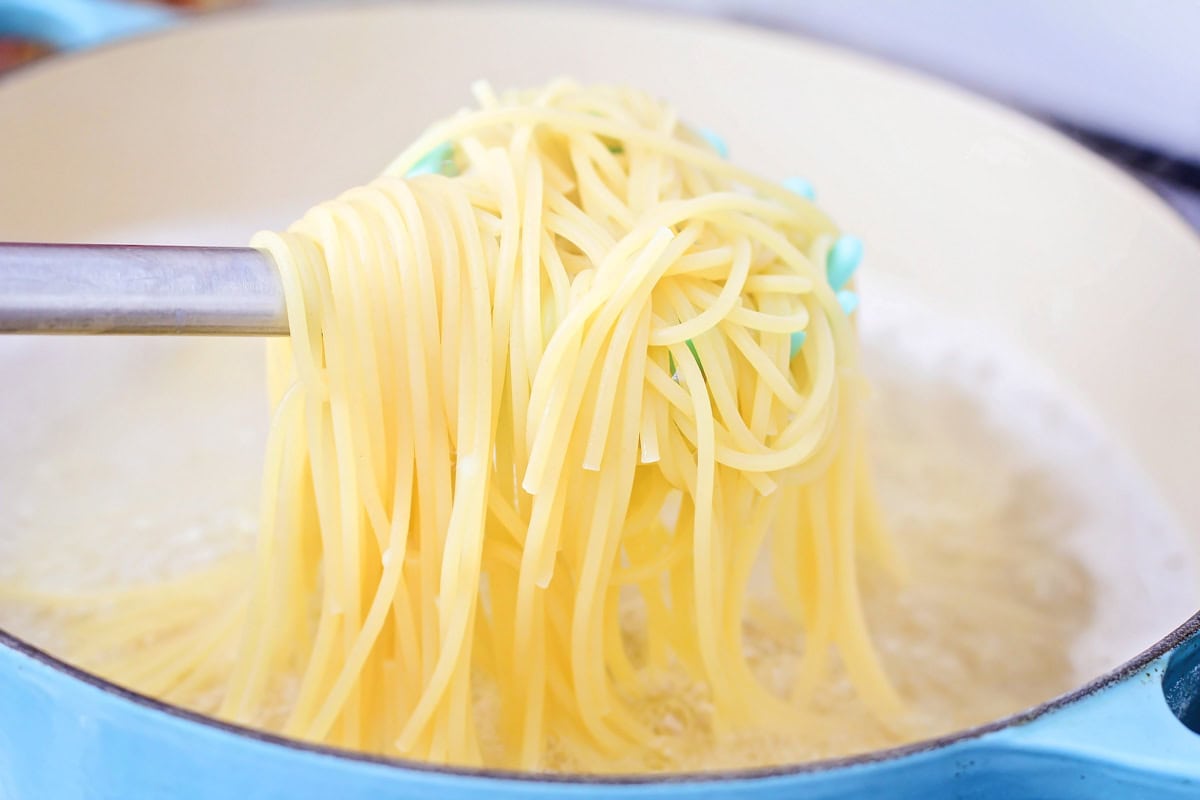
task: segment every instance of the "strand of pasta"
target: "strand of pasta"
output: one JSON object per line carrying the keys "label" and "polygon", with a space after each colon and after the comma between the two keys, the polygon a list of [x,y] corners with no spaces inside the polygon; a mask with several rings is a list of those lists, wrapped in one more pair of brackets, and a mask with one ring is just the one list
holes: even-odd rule
{"label": "strand of pasta", "polygon": [[[96,659],[123,635],[163,633],[160,652],[136,668],[119,659],[102,662],[179,702],[194,703],[220,685],[219,716],[337,745],[450,763],[539,768],[553,745],[587,768],[631,748],[654,747],[654,734],[637,718],[638,685],[647,671],[683,668],[710,687],[719,726],[773,725],[781,700],[759,683],[742,650],[742,627],[754,563],[769,557],[776,592],[806,630],[806,657],[791,701],[800,705],[828,672],[828,650],[836,646],[864,700],[881,714],[896,715],[900,704],[872,647],[857,597],[860,550],[887,564],[895,559],[872,498],[862,433],[862,391],[853,326],[824,270],[835,228],[809,201],[726,162],[657,101],[631,90],[557,82],[541,90],[504,94],[478,87],[481,107],[434,126],[372,183],[313,209],[287,232],[258,234],[253,243],[271,254],[282,270],[292,337],[269,345],[268,373],[274,406],[253,581],[226,616],[192,627],[168,585],[153,621],[113,625]],[[620,610],[629,592],[642,604],[645,657],[630,652]],[[486,684],[500,696],[499,723],[488,733],[478,697]]]}

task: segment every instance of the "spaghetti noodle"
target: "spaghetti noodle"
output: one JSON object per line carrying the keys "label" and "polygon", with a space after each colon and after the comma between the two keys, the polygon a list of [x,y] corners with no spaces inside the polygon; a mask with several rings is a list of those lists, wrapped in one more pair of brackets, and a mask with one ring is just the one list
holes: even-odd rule
{"label": "spaghetti noodle", "polygon": [[[880,716],[896,715],[900,703],[875,655],[860,608],[858,568],[863,556],[894,562],[873,498],[864,444],[862,401],[865,389],[841,276],[831,284],[826,264],[837,230],[807,198],[728,163],[663,104],[640,92],[559,81],[543,89],[502,94],[477,86],[478,107],[433,126],[374,182],[314,208],[286,232],[258,234],[253,244],[273,254],[285,281],[291,338],[268,343],[272,407],[257,553],[218,571],[129,592],[114,601],[111,620],[80,626],[77,658],[107,677],[178,703],[313,741],[440,762],[538,769],[554,747],[582,768],[600,769],[615,753],[654,746],[654,734],[636,712],[646,675],[677,668],[708,687],[720,726],[770,727],[788,702],[799,707],[827,675],[834,648],[864,701]],[[748,585],[765,558],[777,594],[806,630],[805,656],[791,697],[778,697],[755,678],[741,647]]]}

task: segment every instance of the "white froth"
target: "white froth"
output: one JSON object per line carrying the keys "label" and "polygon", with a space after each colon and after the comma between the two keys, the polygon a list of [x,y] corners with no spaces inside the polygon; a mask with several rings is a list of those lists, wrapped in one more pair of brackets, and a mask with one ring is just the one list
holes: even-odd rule
{"label": "white froth", "polygon": [[[951,384],[971,397],[983,416],[1019,447],[1009,458],[1013,470],[1032,465],[1051,472],[1075,499],[1077,513],[1066,519],[1060,535],[1096,585],[1090,623],[1075,637],[1070,650],[1077,683],[1089,680],[1138,654],[1185,620],[1200,604],[1200,555],[1197,544],[1159,498],[1153,485],[1131,456],[1117,447],[1083,399],[1075,396],[1063,381],[1031,357],[975,324],[931,314],[909,294],[875,276],[870,283],[860,325],[870,371],[900,367],[911,372],[911,381]],[[979,458],[997,458],[1002,454],[980,452]]]}

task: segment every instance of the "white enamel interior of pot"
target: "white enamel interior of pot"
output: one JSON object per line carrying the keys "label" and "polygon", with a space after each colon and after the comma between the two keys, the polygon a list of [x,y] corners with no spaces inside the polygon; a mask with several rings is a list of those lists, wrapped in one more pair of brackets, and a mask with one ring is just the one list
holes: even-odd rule
{"label": "white enamel interior of pot", "polygon": [[[0,240],[241,244],[260,227],[284,225],[312,204],[369,178],[429,122],[468,102],[467,84],[484,76],[499,86],[539,83],[558,75],[637,84],[673,100],[692,121],[718,130],[732,145],[735,160],[766,174],[810,178],[836,219],[868,241],[870,277],[918,300],[933,313],[964,320],[1008,347],[1030,353],[1140,467],[1184,530],[1200,531],[1200,430],[1195,399],[1200,392],[1200,241],[1179,219],[1136,183],[1026,119],[930,82],[814,44],[689,20],[537,6],[404,5],[219,15],[173,33],[39,66],[0,84]],[[114,547],[155,546],[153,531],[176,525],[192,532],[159,547],[159,562],[176,566],[205,557],[205,530],[234,527],[250,537],[264,420],[259,343],[251,341],[0,340],[5,461],[30,460],[28,480],[0,482],[0,503],[25,514],[56,514],[63,538],[11,547],[48,549],[45,569],[67,573]],[[25,493],[92,479],[97,500],[86,509],[23,507]],[[130,520],[121,498],[133,493],[171,498],[156,515]],[[50,442],[72,455],[53,473],[39,473],[34,454]],[[1191,610],[1175,602],[1145,636],[1164,634]],[[186,447],[171,440],[171,425],[189,429]]]}

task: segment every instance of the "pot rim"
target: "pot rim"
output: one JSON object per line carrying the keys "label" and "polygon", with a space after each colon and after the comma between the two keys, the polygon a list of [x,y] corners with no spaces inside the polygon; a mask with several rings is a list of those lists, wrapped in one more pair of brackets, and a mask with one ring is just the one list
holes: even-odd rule
{"label": "pot rim", "polygon": [[0,647],[10,648],[69,679],[77,680],[114,697],[187,722],[201,724],[221,732],[251,739],[261,743],[349,761],[391,768],[463,777],[539,783],[606,784],[714,783],[727,781],[763,779],[829,771],[861,765],[892,761],[943,748],[1012,727],[1029,723],[1101,691],[1132,676],[1200,632],[1200,615],[1199,611],[1143,652],[1112,670],[1074,690],[1033,707],[998,720],[945,735],[900,746],[848,756],[802,763],[719,771],[630,774],[542,773],[504,769],[460,767],[377,755],[304,741],[225,721],[171,704],[123,687],[72,665],[0,628]]}

